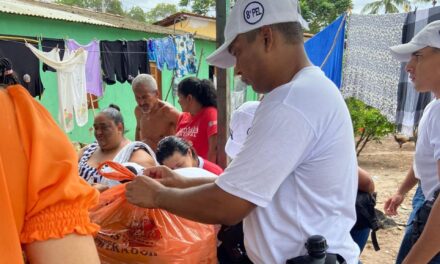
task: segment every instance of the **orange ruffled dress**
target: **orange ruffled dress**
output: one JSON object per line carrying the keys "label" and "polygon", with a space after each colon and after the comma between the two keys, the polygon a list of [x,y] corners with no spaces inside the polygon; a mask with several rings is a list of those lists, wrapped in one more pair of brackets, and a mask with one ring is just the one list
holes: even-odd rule
{"label": "orange ruffled dress", "polygon": [[95,234],[100,227],[91,223],[87,210],[97,204],[99,194],[83,180],[78,176],[77,155],[67,137],[54,121],[47,110],[29,95],[27,90],[18,84],[7,88],[0,88],[0,263],[23,263],[21,244],[25,244],[40,240],[46,240],[52,238],[60,238],[70,233],[84,234]]}

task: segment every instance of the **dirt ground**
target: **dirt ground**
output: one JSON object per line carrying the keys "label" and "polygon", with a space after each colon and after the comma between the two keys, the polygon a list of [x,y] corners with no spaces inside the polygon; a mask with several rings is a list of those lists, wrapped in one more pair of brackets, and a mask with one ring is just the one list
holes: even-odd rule
{"label": "dirt ground", "polygon": [[[387,198],[391,196],[397,189],[399,184],[405,176],[412,162],[415,147],[413,142],[405,143],[400,149],[397,142],[394,141],[393,137],[386,137],[381,144],[373,142],[369,143],[360,155],[359,160],[359,165],[368,171],[374,177],[376,189],[378,195],[376,208],[383,212],[383,206]],[[361,256],[361,261],[365,264],[394,264],[395,260],[404,231],[404,226],[412,209],[411,204],[412,196],[415,190],[414,188],[408,195],[398,211],[400,215],[390,218],[398,224],[385,230],[382,229],[377,232],[378,242],[382,250],[375,252],[370,239],[369,240]]]}

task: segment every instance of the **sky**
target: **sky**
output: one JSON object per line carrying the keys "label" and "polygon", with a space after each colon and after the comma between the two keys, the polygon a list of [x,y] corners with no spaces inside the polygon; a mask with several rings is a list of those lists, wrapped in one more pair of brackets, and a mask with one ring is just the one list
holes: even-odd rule
{"label": "sky", "polygon": [[[124,8],[128,8],[128,9],[132,6],[136,5],[141,7],[145,10],[147,11],[153,8],[159,3],[169,3],[173,4],[178,5],[179,1],[180,0],[120,0],[123,2]],[[353,12],[358,13],[360,13],[361,8],[367,3],[372,2],[375,0],[353,0],[354,8]],[[427,8],[431,6],[430,4],[418,4],[419,8]]]}
{"label": "sky", "polygon": [[[375,1],[373,0],[353,0],[354,8],[353,12],[356,13],[360,13],[361,10],[365,4]],[[419,3],[418,5],[417,3],[418,8],[428,8],[432,6],[431,4],[427,3],[422,3],[424,4]]]}
{"label": "sky", "polygon": [[177,6],[178,6],[179,0],[121,0],[121,1],[123,4],[124,8],[129,8],[132,6],[139,6],[145,10],[146,11],[148,11],[155,7],[157,4],[162,3],[167,3],[174,4]]}

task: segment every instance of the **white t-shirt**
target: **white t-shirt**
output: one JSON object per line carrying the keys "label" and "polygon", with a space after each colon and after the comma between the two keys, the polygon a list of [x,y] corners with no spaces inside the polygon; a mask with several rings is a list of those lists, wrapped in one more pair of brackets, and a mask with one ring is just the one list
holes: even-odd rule
{"label": "white t-shirt", "polygon": [[418,137],[415,154],[414,163],[414,169],[416,177],[421,180],[421,187],[426,199],[431,199],[434,193],[440,186],[439,176],[438,175],[437,162],[440,158],[440,100],[434,100],[425,108],[424,113],[420,121],[418,131]]}
{"label": "white t-shirt", "polygon": [[253,203],[258,206],[244,220],[245,247],[250,259],[257,264],[284,264],[286,260],[307,253],[304,244],[310,235],[324,235],[330,248],[327,252],[341,254],[349,264],[354,264],[358,262],[359,249],[350,236],[350,231],[355,222],[355,200],[357,192],[357,167],[352,124],[347,107],[339,91],[318,67],[312,66],[303,69],[288,83],[277,88],[265,96],[255,114],[252,128],[242,150],[215,183],[225,191]]}

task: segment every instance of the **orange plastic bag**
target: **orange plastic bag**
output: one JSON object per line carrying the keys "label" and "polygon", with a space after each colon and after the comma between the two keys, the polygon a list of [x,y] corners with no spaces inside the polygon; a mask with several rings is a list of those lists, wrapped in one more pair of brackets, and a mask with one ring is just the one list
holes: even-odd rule
{"label": "orange plastic bag", "polygon": [[[101,229],[95,239],[100,257],[102,263],[150,263],[154,264],[169,263],[207,263],[217,263],[216,248],[216,233],[213,225],[208,225],[195,222],[182,218],[160,209],[145,209],[129,204],[125,197],[125,183],[111,188],[101,194],[98,206],[91,210],[90,215],[93,222],[100,225]],[[133,179],[135,175],[120,164],[112,162],[106,162],[98,168],[102,175],[108,178],[120,181]],[[110,167],[113,172],[103,172],[103,166]]]}

